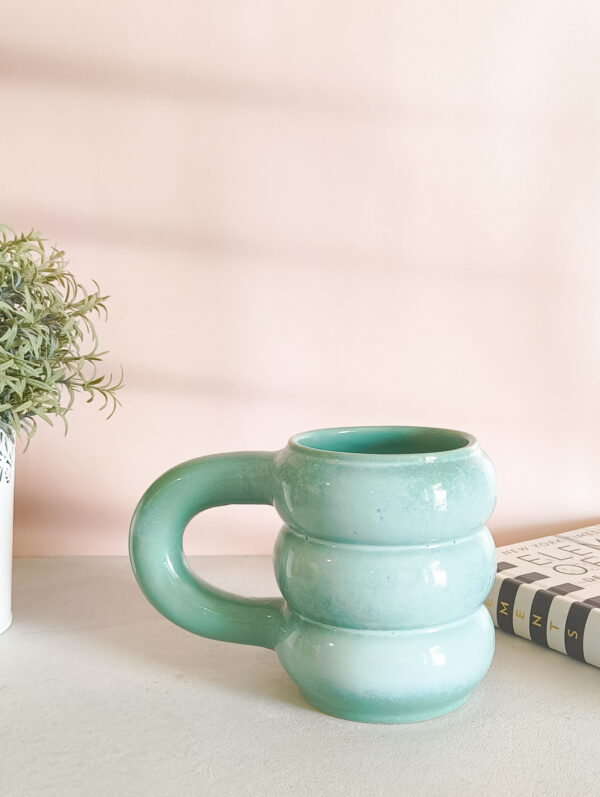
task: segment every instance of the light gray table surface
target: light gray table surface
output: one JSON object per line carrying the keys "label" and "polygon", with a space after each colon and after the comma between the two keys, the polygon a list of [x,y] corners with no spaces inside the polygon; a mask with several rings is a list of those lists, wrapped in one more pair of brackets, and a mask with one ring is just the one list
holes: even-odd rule
{"label": "light gray table surface", "polygon": [[[498,631],[496,653],[490,671],[461,709],[442,718],[412,725],[388,726],[358,724],[326,716],[307,705],[271,651],[199,638],[168,623],[143,599],[125,557],[37,558],[14,560],[13,626],[0,637],[0,794],[4,797],[71,796],[266,795],[511,795],[600,795],[600,670]],[[196,570],[217,585],[251,595],[276,594],[269,557],[207,557],[192,559]]]}

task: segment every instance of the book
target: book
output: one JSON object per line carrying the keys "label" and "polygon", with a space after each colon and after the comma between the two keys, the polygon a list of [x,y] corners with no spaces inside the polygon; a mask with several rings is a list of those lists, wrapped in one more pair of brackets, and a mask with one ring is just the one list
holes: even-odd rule
{"label": "book", "polygon": [[496,627],[600,668],[600,524],[577,530],[504,546],[497,547],[497,573],[493,587],[485,603]]}

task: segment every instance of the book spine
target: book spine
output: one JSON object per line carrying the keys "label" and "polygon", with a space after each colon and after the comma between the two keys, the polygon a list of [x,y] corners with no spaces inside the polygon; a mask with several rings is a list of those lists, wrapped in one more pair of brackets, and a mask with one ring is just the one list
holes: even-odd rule
{"label": "book spine", "polygon": [[600,608],[575,599],[567,595],[561,595],[532,583],[527,583],[499,572],[485,604],[489,611],[495,626],[502,630],[530,640],[537,644],[565,654],[586,663],[600,668]]}

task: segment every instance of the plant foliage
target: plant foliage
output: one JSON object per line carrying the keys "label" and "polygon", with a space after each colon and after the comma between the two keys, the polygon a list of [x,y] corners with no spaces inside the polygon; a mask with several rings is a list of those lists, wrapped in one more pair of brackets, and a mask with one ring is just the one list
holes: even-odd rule
{"label": "plant foliage", "polygon": [[72,407],[77,393],[87,394],[89,403],[99,396],[102,402],[101,409],[109,408],[109,417],[113,414],[118,403],[117,392],[122,386],[122,377],[117,381],[110,376],[98,375],[97,368],[106,352],[98,352],[98,342],[92,317],[102,313],[106,316],[106,296],[102,296],[95,281],[96,291],[90,294],[67,268],[64,252],[54,248],[47,250],[41,237],[35,232],[18,236],[8,227],[0,225],[0,429],[10,435],[23,434],[30,439],[40,418],[52,425],[53,416],[61,417],[67,430],[66,415]]}

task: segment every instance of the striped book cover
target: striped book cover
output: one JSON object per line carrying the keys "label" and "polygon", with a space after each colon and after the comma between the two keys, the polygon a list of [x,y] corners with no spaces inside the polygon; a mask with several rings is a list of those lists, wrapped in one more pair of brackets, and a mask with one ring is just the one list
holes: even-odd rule
{"label": "striped book cover", "polygon": [[485,603],[497,627],[600,668],[600,524],[577,530],[497,548],[497,575],[492,589]]}

